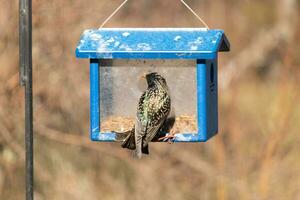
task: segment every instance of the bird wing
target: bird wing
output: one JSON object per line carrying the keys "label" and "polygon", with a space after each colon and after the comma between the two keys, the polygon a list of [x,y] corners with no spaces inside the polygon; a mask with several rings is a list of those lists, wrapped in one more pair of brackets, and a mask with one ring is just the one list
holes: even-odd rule
{"label": "bird wing", "polygon": [[162,101],[164,102],[157,111],[158,112],[152,113],[155,115],[151,117],[155,118],[153,119],[157,119],[155,124],[147,124],[145,132],[147,132],[146,133],[143,140],[143,146],[146,146],[156,135],[159,130],[166,119],[170,111],[170,102],[171,104],[170,97],[166,95],[166,99]]}

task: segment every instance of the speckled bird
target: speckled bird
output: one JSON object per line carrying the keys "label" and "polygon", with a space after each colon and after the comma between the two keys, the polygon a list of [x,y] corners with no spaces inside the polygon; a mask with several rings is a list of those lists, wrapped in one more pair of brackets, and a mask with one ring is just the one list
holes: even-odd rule
{"label": "speckled bird", "polygon": [[170,111],[171,107],[171,100],[168,89],[166,81],[160,74],[154,72],[146,75],[145,76],[148,86],[147,90],[143,93],[139,100],[137,111],[135,126],[133,130],[131,130],[129,134],[123,142],[122,147],[131,149],[136,151],[134,153],[135,157],[140,158],[142,157],[142,153],[148,154],[148,143],[158,134]]}

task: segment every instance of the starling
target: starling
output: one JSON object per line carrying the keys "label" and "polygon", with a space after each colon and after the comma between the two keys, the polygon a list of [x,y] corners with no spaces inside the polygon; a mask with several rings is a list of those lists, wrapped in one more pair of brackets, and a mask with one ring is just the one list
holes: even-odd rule
{"label": "starling", "polygon": [[126,138],[122,145],[123,148],[127,148],[135,151],[134,156],[141,159],[142,153],[149,154],[148,147],[148,143],[154,139],[159,133],[163,125],[166,120],[171,108],[171,101],[166,81],[162,76],[155,72],[148,74],[145,76],[148,86],[147,90],[143,93],[139,100],[137,111],[135,126],[129,133]]}

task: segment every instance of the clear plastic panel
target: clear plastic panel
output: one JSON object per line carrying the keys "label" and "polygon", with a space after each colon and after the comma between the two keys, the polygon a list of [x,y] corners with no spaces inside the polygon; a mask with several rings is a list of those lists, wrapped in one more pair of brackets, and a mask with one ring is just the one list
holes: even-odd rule
{"label": "clear plastic panel", "polygon": [[145,73],[156,72],[162,75],[166,80],[170,91],[172,108],[169,116],[176,119],[171,132],[180,133],[197,133],[197,122],[196,117],[197,113],[196,104],[196,60],[127,60],[121,59],[123,60],[101,60],[99,73],[100,79],[100,127],[102,133],[114,131],[126,131],[131,129],[134,125],[138,101],[143,92],[147,89],[147,84],[145,79],[141,78]]}

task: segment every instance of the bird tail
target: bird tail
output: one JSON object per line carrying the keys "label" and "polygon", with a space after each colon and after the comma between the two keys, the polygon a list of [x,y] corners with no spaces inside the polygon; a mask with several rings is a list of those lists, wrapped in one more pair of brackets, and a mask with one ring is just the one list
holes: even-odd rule
{"label": "bird tail", "polygon": [[[124,148],[127,148],[131,150],[135,150],[136,149],[135,138],[135,130],[133,127],[133,129],[127,132],[121,133],[117,133],[117,139],[119,138],[125,141],[123,141],[123,142],[121,146]],[[145,154],[149,154],[149,152],[148,145],[143,147],[142,148],[142,153]],[[125,140],[124,140],[124,136],[125,136]]]}
{"label": "bird tail", "polygon": [[145,154],[149,154],[149,149],[147,144],[146,146],[142,147],[142,153]]}
{"label": "bird tail", "polygon": [[136,148],[135,144],[135,140],[134,131],[136,130],[132,129],[126,137],[121,146],[124,148],[127,148],[133,150]]}
{"label": "bird tail", "polygon": [[115,133],[116,142],[117,141],[124,141],[127,137],[127,136],[131,134],[132,130],[128,130],[130,131],[120,132],[113,131],[113,133]]}

